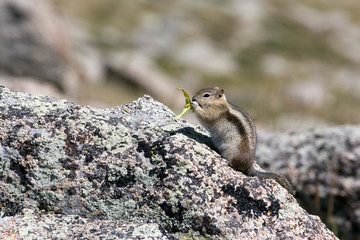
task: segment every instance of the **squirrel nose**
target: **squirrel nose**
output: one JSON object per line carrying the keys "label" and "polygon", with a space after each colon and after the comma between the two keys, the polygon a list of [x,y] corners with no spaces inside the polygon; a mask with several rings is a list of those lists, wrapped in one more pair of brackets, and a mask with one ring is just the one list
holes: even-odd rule
{"label": "squirrel nose", "polygon": [[196,101],[195,96],[194,98],[193,96],[192,101]]}

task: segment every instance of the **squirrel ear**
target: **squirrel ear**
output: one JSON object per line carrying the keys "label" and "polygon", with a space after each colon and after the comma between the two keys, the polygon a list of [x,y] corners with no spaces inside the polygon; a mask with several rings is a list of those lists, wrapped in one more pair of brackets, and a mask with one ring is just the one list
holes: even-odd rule
{"label": "squirrel ear", "polygon": [[222,89],[218,91],[218,96],[217,94],[218,98],[219,98],[223,96],[224,92],[224,90]]}

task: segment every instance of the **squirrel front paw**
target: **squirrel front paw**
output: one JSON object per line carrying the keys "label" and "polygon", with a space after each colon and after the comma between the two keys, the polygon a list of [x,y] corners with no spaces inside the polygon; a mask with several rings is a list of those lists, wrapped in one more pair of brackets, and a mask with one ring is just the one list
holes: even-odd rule
{"label": "squirrel front paw", "polygon": [[201,108],[198,102],[196,101],[191,101],[191,109],[195,111],[197,110],[195,109]]}

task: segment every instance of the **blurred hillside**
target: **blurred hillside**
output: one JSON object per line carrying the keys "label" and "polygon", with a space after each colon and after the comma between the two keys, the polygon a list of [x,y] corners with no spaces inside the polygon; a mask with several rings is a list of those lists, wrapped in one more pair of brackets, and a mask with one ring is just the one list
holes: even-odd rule
{"label": "blurred hillside", "polygon": [[[228,98],[235,104],[243,107],[252,115],[259,128],[270,130],[295,129],[351,123],[358,124],[360,120],[360,4],[357,0],[331,1],[303,1],[299,2],[279,0],[269,2],[260,0],[193,1],[189,0],[173,1],[159,0],[155,1],[95,0],[82,1],[60,0],[52,0],[53,10],[62,22],[61,38],[67,45],[63,60],[71,59],[71,70],[60,84],[61,94],[70,94],[74,101],[95,106],[114,106],[129,102],[147,92],[170,107],[177,113],[181,111],[184,101],[182,94],[175,89],[179,87],[186,89],[191,95],[200,88],[210,86],[220,86],[226,90]],[[191,119],[191,113],[184,116]],[[14,2],[25,2],[20,0]]]}

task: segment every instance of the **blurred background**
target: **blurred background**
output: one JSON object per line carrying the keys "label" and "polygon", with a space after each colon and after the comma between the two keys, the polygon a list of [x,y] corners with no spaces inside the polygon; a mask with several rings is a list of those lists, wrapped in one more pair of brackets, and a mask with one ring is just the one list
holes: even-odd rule
{"label": "blurred background", "polygon": [[[79,104],[97,107],[112,107],[128,103],[147,93],[167,105],[177,114],[181,112],[186,100],[177,87],[183,88],[192,96],[200,88],[218,86],[225,89],[228,99],[234,104],[240,106],[250,113],[260,131],[300,130],[317,127],[360,123],[360,2],[356,0],[328,1],[246,0],[176,0],[89,0],[85,1],[63,0],[0,0],[0,84],[14,90],[69,99]],[[183,117],[194,123],[193,114],[188,113]]]}
{"label": "blurred background", "polygon": [[[175,87],[183,88],[192,96],[199,88],[215,86],[223,87],[231,102],[244,108],[252,115],[259,129],[266,131],[293,130],[343,124],[358,124],[360,120],[360,4],[357,0],[326,1],[246,0],[197,1],[185,0],[176,1],[154,0],[91,0],[83,1],[61,0],[0,0],[0,84],[14,90],[65,98],[81,104],[97,107],[111,107],[131,102],[146,93],[167,105],[176,113],[181,112],[185,98]],[[192,121],[192,114],[185,114]]]}

